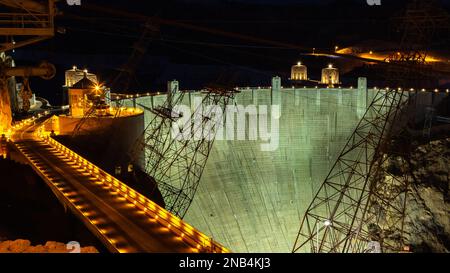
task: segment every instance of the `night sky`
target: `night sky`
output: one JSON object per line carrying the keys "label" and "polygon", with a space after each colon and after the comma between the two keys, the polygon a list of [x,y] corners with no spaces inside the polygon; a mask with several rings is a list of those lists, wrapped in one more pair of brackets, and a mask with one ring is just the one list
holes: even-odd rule
{"label": "night sky", "polygon": [[[405,4],[405,0],[392,1],[382,0],[382,6],[368,6],[365,0],[331,0],[323,1],[301,0],[170,0],[157,2],[142,0],[129,1],[119,0],[82,0],[81,7],[70,7],[63,0],[58,3],[60,14],[56,19],[57,32],[54,38],[41,43],[16,50],[13,54],[18,64],[36,63],[43,58],[55,64],[58,70],[57,78],[48,82],[36,78],[30,84],[37,94],[48,97],[55,104],[60,103],[65,70],[75,65],[86,68],[98,74],[102,81],[108,84],[118,73],[119,68],[126,62],[132,52],[132,47],[143,31],[144,20],[132,14],[151,16],[208,28],[285,43],[294,44],[304,49],[330,49],[337,45],[345,47],[369,40],[398,41],[400,36],[390,18],[400,14]],[[151,36],[146,55],[141,61],[130,92],[145,92],[165,89],[167,80],[178,79],[182,89],[202,88],[206,83],[220,80],[231,81],[237,85],[268,85],[272,75],[280,75],[287,78],[291,65],[299,60],[309,62],[313,77],[318,77],[319,69],[329,63],[329,59],[317,58],[311,59],[304,56],[302,51],[201,32],[164,24],[154,23],[159,31]],[[443,4],[448,8],[450,0],[444,0]],[[126,17],[117,13],[126,12]]]}

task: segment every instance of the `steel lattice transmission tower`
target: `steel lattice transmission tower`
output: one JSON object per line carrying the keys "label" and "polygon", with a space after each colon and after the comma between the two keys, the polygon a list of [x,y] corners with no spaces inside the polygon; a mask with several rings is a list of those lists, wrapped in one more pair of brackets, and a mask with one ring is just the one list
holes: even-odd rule
{"label": "steel lattice transmission tower", "polygon": [[[377,251],[394,252],[402,250],[404,243],[403,227],[407,197],[409,188],[407,163],[402,165],[403,169],[396,173],[389,169],[390,158],[394,153],[393,137],[397,135],[405,125],[403,111],[412,99],[403,92],[396,89],[387,89],[378,92],[367,111],[355,130],[308,208],[302,221],[300,229],[293,248],[293,252],[307,251],[316,252],[370,252]],[[403,15],[398,18],[398,26],[402,34],[399,50],[385,61],[396,64],[388,66],[386,77],[389,83],[395,86],[420,87],[430,83],[432,76],[426,60],[427,51],[438,28],[448,27],[448,16],[436,7],[436,0],[412,0]]]}
{"label": "steel lattice transmission tower", "polygon": [[[111,94],[108,95],[107,89],[100,85],[98,85],[91,88],[90,93],[86,97],[90,99],[85,101],[84,104],[86,111],[81,119],[78,121],[71,134],[72,138],[82,135],[91,134],[92,132],[89,125],[93,122],[98,124],[100,121],[94,119],[101,117],[106,117],[115,118],[120,117],[124,110],[123,105],[123,98],[114,100],[111,99]],[[110,130],[113,130],[115,123]],[[115,108],[113,105],[114,102]]]}
{"label": "steel lattice transmission tower", "polygon": [[[164,199],[166,209],[177,216],[183,218],[193,199],[217,132],[224,123],[226,105],[234,100],[235,90],[219,88],[207,88],[199,99],[196,106],[194,102],[193,112],[185,122],[182,114],[177,108],[181,103],[187,92],[169,92],[163,105],[150,109],[154,117],[135,146],[130,158],[136,163],[138,162],[145,167],[145,172],[154,179]],[[146,151],[144,160],[142,151]],[[173,132],[172,132],[172,128],[179,128]]]}
{"label": "steel lattice transmission tower", "polygon": [[121,67],[118,75],[112,80],[111,85],[112,89],[116,91],[124,92],[128,92],[133,80],[134,81],[137,81],[136,76],[136,71],[138,67],[146,53],[149,46],[154,37],[159,31],[159,27],[152,22],[151,20],[147,20],[144,25],[144,29],[139,38],[133,45],[133,51],[131,55],[125,64]]}
{"label": "steel lattice transmission tower", "polygon": [[[448,14],[444,9],[440,8],[437,0],[412,0],[408,4],[402,15],[395,17],[394,20],[397,30],[401,35],[399,38],[399,46],[398,50],[386,59],[387,62],[397,64],[396,66],[388,66],[386,73],[386,77],[388,85],[419,88],[434,87],[436,83],[437,76],[433,74],[431,64],[427,62],[428,52],[433,46],[433,39],[441,41],[450,37],[443,37],[442,33],[448,33],[450,26],[450,18]],[[441,30],[448,30],[444,32]]]}
{"label": "steel lattice transmission tower", "polygon": [[385,251],[395,251],[402,248],[402,236],[406,197],[409,188],[405,183],[407,179],[384,172],[389,157],[385,154],[390,148],[390,142],[393,132],[393,128],[397,126],[401,116],[401,108],[407,104],[408,96],[404,91],[393,89],[378,91],[370,106],[354,131],[306,212],[293,248],[293,252],[369,252],[370,242],[378,242]]}

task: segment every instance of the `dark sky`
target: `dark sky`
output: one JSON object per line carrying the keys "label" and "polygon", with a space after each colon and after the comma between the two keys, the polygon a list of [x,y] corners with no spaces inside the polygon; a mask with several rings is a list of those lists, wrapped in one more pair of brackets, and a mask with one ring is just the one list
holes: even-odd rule
{"label": "dark sky", "polygon": [[[180,0],[180,2],[202,3],[224,2],[248,3],[265,5],[266,4],[288,5],[307,4],[316,4],[321,5],[326,4],[334,0],[279,0],[230,0],[226,1],[222,0]],[[364,1],[366,0],[362,0],[360,1]]]}
{"label": "dark sky", "polygon": [[[19,64],[32,63],[42,59],[48,60],[56,65],[58,70],[57,78],[53,82],[54,88],[44,88],[50,90],[62,86],[64,70],[76,65],[87,68],[99,74],[107,83],[116,76],[120,68],[132,54],[132,46],[136,43],[143,31],[144,21],[135,16],[121,16],[113,12],[125,11],[131,14],[153,16],[203,27],[286,43],[295,44],[305,48],[314,48],[330,49],[337,45],[344,47],[368,40],[395,40],[399,37],[389,17],[400,14],[406,0],[382,0],[382,5],[378,7],[367,6],[366,0],[330,0],[324,1],[302,0],[169,0],[161,1],[139,0],[82,0],[82,7],[68,7],[63,0],[58,4],[62,14],[57,17],[56,24],[58,31],[53,39],[17,50],[14,55]],[[272,75],[287,76],[290,66],[299,59],[309,62],[312,73],[333,60],[316,58],[309,59],[301,55],[301,51],[212,34],[166,25],[157,25],[159,31],[152,36],[147,48],[147,52],[139,64],[137,70],[139,83],[134,88],[147,91],[165,88],[165,81],[176,78],[180,80],[182,88],[200,88],[205,82],[214,80],[224,74],[231,79],[237,75],[237,83],[253,85],[268,84]],[[99,6],[99,10],[88,9],[93,4]],[[112,9],[113,13],[105,12]]]}
{"label": "dark sky", "polygon": [[[244,3],[248,3],[264,5],[269,4],[274,5],[272,4],[279,5],[303,5],[308,4],[308,5],[312,4],[317,5],[327,5],[335,0],[178,0],[181,2],[200,3],[229,2]],[[381,4],[387,4],[391,3],[397,0],[381,0]],[[356,3],[362,3],[364,4],[368,1],[364,0],[352,0]],[[450,0],[440,0],[444,4],[449,4]]]}

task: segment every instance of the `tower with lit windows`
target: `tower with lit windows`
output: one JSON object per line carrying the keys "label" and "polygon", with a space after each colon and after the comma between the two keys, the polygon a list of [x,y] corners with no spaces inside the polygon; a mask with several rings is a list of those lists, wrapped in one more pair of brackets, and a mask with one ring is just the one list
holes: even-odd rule
{"label": "tower with lit windows", "polygon": [[331,87],[340,83],[339,80],[339,70],[331,65],[333,64],[329,64],[327,68],[322,69],[322,73],[321,82],[323,84],[325,84]]}
{"label": "tower with lit windows", "polygon": [[307,74],[307,67],[300,62],[299,61],[296,65],[292,66],[291,71],[291,80],[296,81],[301,81],[306,80],[308,79]]}

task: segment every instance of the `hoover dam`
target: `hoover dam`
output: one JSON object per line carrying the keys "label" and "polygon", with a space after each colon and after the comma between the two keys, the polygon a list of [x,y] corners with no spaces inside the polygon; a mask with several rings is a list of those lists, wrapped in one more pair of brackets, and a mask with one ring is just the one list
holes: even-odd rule
{"label": "hoover dam", "polygon": [[[184,219],[234,252],[291,252],[303,214],[353,131],[364,114],[371,100],[378,90],[367,88],[367,79],[359,78],[357,87],[341,88],[282,87],[278,77],[274,77],[271,87],[239,87],[233,103],[246,109],[250,106],[267,106],[268,116],[258,115],[259,119],[266,118],[270,126],[275,125],[278,143],[270,143],[260,138],[249,138],[249,130],[252,119],[247,115],[245,130],[246,140],[233,140],[217,137],[209,156],[195,197]],[[167,97],[163,95],[137,97],[125,100],[125,105],[151,108],[163,104]],[[201,96],[199,91],[181,91],[189,93],[183,97],[183,104],[191,107],[195,97]],[[150,111],[145,111],[146,127],[153,117]],[[279,105],[280,113],[274,113],[270,111],[272,105]],[[263,149],[269,143],[274,149]]]}

